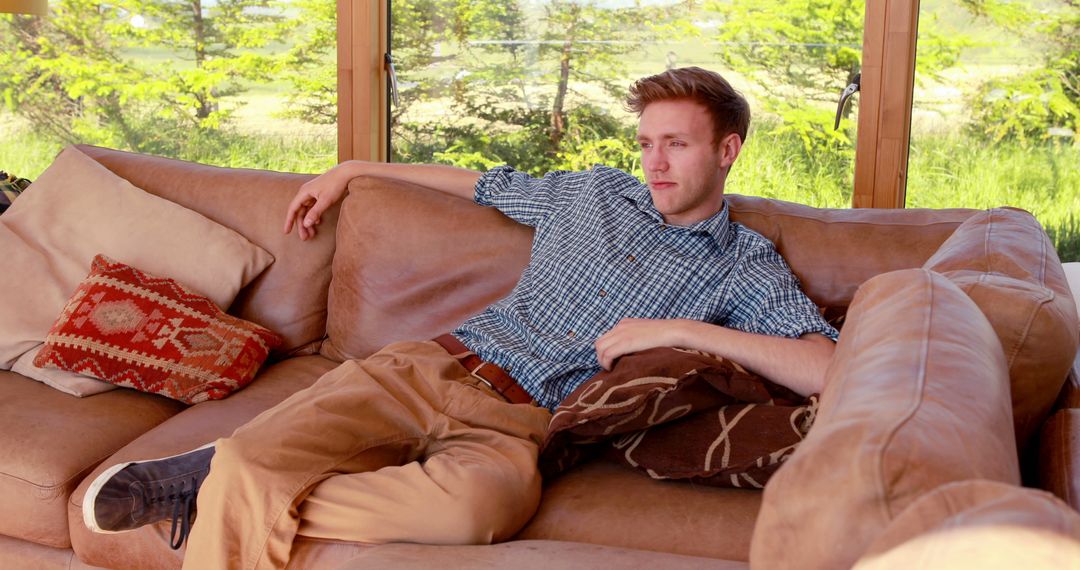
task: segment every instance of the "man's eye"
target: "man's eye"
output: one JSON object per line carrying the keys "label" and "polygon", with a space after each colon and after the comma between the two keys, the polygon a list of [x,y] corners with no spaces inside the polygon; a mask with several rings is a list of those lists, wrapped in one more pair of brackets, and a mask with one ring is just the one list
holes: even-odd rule
{"label": "man's eye", "polygon": [[685,147],[686,145],[684,142],[680,141],[671,141],[668,146],[677,147]]}
{"label": "man's eye", "polygon": [[652,143],[643,142],[639,142],[639,147],[642,149],[648,149],[652,147]]}

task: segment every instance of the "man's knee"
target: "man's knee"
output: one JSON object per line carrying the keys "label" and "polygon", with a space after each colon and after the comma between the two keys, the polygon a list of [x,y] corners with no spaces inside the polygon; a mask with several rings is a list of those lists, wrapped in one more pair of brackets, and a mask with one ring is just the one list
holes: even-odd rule
{"label": "man's knee", "polygon": [[446,514],[445,518],[439,517],[447,533],[447,542],[455,544],[486,544],[509,539],[525,525],[535,512],[539,502],[540,490],[540,478],[531,479],[515,473],[508,478],[506,473],[488,472],[481,476],[474,471],[474,476],[459,480],[455,486],[440,496],[438,509],[432,511]]}

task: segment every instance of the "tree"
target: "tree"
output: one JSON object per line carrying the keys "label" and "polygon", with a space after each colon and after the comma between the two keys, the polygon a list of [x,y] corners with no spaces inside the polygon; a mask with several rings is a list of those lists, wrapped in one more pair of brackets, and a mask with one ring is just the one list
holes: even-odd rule
{"label": "tree", "polygon": [[[824,151],[853,152],[846,131],[854,128],[849,122],[843,131],[833,130],[835,104],[842,89],[860,73],[865,5],[864,0],[728,0],[706,2],[704,9],[719,16],[723,21],[715,37],[721,46],[716,54],[736,71],[754,80],[763,92],[761,99],[765,111],[783,120],[780,129],[795,132],[802,138],[808,154]],[[920,26],[918,76],[933,76],[954,64],[967,40],[963,35],[944,36],[935,32],[932,22],[923,21]],[[972,8],[987,4],[982,0],[964,0]]]}
{"label": "tree", "polygon": [[[615,162],[632,169],[636,164],[632,147],[633,132],[623,115],[609,111],[620,107],[627,88],[626,65],[657,33],[658,26],[672,19],[673,6],[644,7],[637,3],[630,7],[614,8],[594,2],[557,0],[538,6],[522,2],[444,2],[447,34],[429,47],[417,41],[417,55],[438,54],[430,63],[459,68],[452,78],[422,84],[413,79],[431,74],[416,67],[408,76],[399,69],[399,75],[408,78],[409,87],[429,101],[449,101],[448,116],[436,122],[417,121],[406,112],[398,115],[394,135],[396,159],[410,161],[438,160],[479,169],[506,161],[533,173],[565,166],[583,156],[597,157],[615,148]],[[395,58],[399,52],[395,38]],[[411,63],[423,63],[419,57]]]}
{"label": "tree", "polygon": [[285,116],[296,118],[315,124],[335,124],[337,120],[337,106],[338,90],[336,56],[337,0],[296,0],[293,5],[304,17],[304,25],[297,30],[301,35],[285,56],[282,64],[286,77],[293,87],[287,98]]}
{"label": "tree", "polygon": [[280,15],[281,5],[271,0],[219,0],[205,6],[203,0],[115,0],[124,11],[145,23],[116,29],[134,46],[166,48],[189,65],[172,65],[150,72],[156,80],[167,82],[177,102],[188,109],[201,127],[218,127],[229,112],[220,108],[220,98],[239,93],[242,89],[241,80],[256,81],[269,79],[276,69],[275,58],[258,51],[272,42],[281,40],[285,33],[297,23]]}
{"label": "tree", "polygon": [[[257,51],[281,36],[290,24],[270,10],[270,0],[220,0],[212,7],[203,6],[200,0],[116,0],[108,4],[92,0],[59,0],[53,3],[50,18],[33,19],[16,16],[1,19],[7,32],[0,36],[0,89],[7,108],[29,119],[35,127],[65,142],[89,142],[140,151],[177,155],[185,143],[185,136],[221,127],[227,121],[229,111],[220,108],[220,97],[238,92],[242,81],[266,77],[274,70],[274,59]],[[135,50],[151,50],[167,61],[150,65],[131,56]]]}
{"label": "tree", "polygon": [[1016,14],[1010,5],[986,7],[980,14],[1025,36],[1027,40],[1042,46],[1043,59],[1037,67],[1009,76],[985,81],[969,99],[973,116],[968,129],[976,135],[996,143],[1005,140],[1015,140],[1024,147],[1036,142],[1056,141],[1076,144],[1080,143],[1080,46],[1076,39],[1080,34],[1080,3],[1076,0],[1063,0],[1057,9]]}

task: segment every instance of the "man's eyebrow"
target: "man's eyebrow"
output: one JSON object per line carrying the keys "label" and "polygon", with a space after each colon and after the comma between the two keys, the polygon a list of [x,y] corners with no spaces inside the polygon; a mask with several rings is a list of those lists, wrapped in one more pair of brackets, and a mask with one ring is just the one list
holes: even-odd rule
{"label": "man's eyebrow", "polygon": [[677,133],[664,133],[654,137],[652,137],[639,133],[636,136],[636,140],[640,140],[653,138],[662,139],[685,138],[689,137],[688,133],[675,132]]}

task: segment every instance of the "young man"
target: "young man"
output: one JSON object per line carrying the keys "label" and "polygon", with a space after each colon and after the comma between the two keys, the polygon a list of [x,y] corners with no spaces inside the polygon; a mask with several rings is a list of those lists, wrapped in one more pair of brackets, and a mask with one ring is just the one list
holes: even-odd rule
{"label": "young man", "polygon": [[[772,245],[760,235],[729,221],[723,197],[726,177],[746,137],[750,108],[720,75],[698,68],[682,68],[639,80],[632,88],[627,106],[640,115],[638,134],[647,186],[625,172],[599,166],[588,172],[553,172],[538,180],[503,166],[483,174],[445,166],[345,162],[303,186],[288,209],[284,229],[308,240],[316,233],[321,213],[343,197],[353,176],[376,175],[420,184],[500,210],[513,219],[536,228],[531,261],[512,293],[436,341],[397,343],[362,361],[349,361],[213,445],[175,457],[114,466],[95,481],[83,505],[87,525],[96,531],[116,532],[168,518],[179,519],[182,542],[196,490],[198,512],[185,557],[186,568],[272,568],[286,565],[294,535],[374,543],[402,541],[442,544],[488,543],[512,537],[533,515],[541,494],[535,459],[553,408],[582,382],[624,354],[658,346],[693,348],[729,358],[804,395],[821,391],[837,333],[820,316]],[[485,362],[480,375],[494,374],[497,390],[482,384],[454,357],[474,353]]]}

